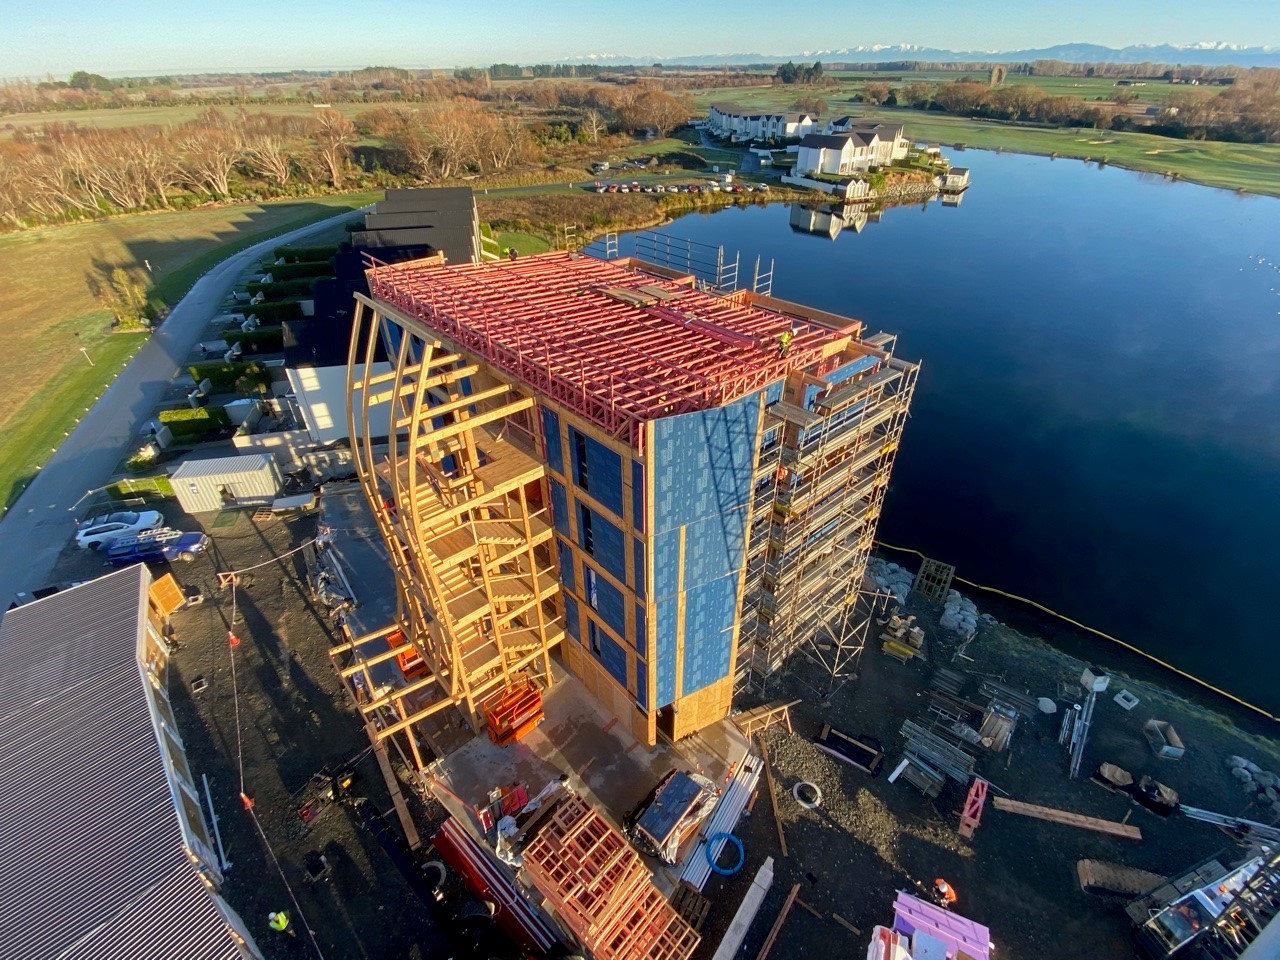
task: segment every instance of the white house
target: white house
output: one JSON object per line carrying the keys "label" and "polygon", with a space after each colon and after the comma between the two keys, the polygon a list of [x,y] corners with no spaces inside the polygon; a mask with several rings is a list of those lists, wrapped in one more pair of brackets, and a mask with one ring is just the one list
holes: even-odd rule
{"label": "white house", "polygon": [[768,113],[747,110],[735,104],[721,103],[710,105],[707,127],[715,135],[728,137],[735,141],[754,140],[777,140],[801,138],[817,130],[817,120],[807,113]]}
{"label": "white house", "polygon": [[880,166],[906,159],[910,146],[902,125],[851,116],[844,116],[828,122],[823,131],[828,134],[836,134],[856,132],[866,137],[875,135],[879,141],[872,161],[873,165]]}
{"label": "white house", "polygon": [[794,172],[800,176],[816,173],[835,175],[849,175],[866,171],[874,162],[880,143],[876,134],[867,137],[860,133],[844,133],[832,135],[811,134],[801,139]]}

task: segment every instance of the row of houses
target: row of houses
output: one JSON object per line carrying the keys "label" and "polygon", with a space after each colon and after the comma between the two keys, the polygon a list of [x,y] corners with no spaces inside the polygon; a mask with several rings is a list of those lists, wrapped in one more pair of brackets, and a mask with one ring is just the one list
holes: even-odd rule
{"label": "row of houses", "polygon": [[735,142],[754,140],[770,141],[802,138],[818,130],[818,121],[811,114],[800,112],[768,113],[748,110],[733,104],[720,103],[710,105],[707,126],[712,135],[728,138]]}

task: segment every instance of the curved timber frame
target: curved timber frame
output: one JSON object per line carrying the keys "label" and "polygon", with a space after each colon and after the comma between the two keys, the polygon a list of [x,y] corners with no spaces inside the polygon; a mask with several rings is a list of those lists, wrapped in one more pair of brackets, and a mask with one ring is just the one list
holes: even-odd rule
{"label": "curved timber frame", "polygon": [[[400,719],[380,730],[382,738],[455,704],[477,730],[483,725],[482,703],[526,677],[545,687],[551,680],[550,649],[564,637],[543,464],[533,449],[532,397],[521,393],[517,384],[457,348],[420,321],[385,303],[358,294],[348,364],[348,424],[359,478],[389,552],[396,582],[398,627],[420,655],[429,673],[390,694]],[[382,346],[393,369],[374,373]],[[417,693],[416,710],[406,708],[407,693]],[[374,436],[389,421],[388,436]]]}

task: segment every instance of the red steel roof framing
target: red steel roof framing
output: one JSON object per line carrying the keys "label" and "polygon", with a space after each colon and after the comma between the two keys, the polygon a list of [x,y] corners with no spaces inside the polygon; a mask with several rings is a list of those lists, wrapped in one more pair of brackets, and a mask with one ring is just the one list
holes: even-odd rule
{"label": "red steel roof framing", "polygon": [[[618,263],[559,253],[490,263],[450,265],[417,262],[373,267],[368,271],[371,293],[549,397],[639,448],[643,421],[727,404],[784,377],[792,369],[813,367],[834,344],[858,329],[854,320],[843,331],[695,289],[688,278],[674,280]],[[666,290],[671,298],[647,304],[626,302],[607,292],[620,287],[644,298],[640,285]],[[786,329],[794,334],[787,355],[779,358],[777,336]]]}

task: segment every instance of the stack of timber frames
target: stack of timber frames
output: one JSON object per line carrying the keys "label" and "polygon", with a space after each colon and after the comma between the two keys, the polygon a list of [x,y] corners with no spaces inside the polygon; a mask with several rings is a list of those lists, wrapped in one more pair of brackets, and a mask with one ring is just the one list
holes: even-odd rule
{"label": "stack of timber frames", "polygon": [[597,960],[689,960],[701,937],[652,883],[646,865],[624,837],[606,819],[578,796],[570,793],[546,818],[523,850],[524,869],[549,906]]}
{"label": "stack of timber frames", "polygon": [[[481,702],[528,679],[545,687],[551,680],[550,650],[563,636],[543,463],[525,448],[534,401],[487,367],[449,345],[419,321],[387,305],[358,296],[348,367],[349,426],[359,478],[391,557],[397,588],[399,627],[426,663],[427,674],[410,685],[431,695],[431,703],[412,714],[396,699],[401,720],[380,730],[384,737],[452,704],[458,706],[476,730],[482,725]],[[385,450],[375,447],[370,411],[389,404],[390,427]],[[394,352],[389,373],[374,374],[380,344]]]}
{"label": "stack of timber frames", "polygon": [[[818,373],[802,372],[790,377],[782,400],[770,406],[768,415],[780,441],[762,454],[757,473],[755,516],[749,540],[747,599],[744,609],[744,660],[755,675],[768,676],[802,645],[835,677],[847,675],[865,643],[868,623],[876,607],[876,596],[864,595],[860,589],[919,368],[873,346],[879,338],[853,345],[841,356],[828,361],[832,368],[872,353],[879,362],[842,382],[830,385]],[[801,405],[806,387],[822,388],[809,410]]]}

